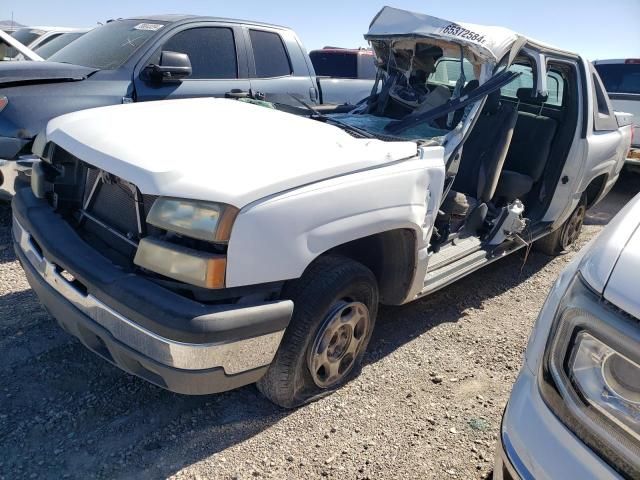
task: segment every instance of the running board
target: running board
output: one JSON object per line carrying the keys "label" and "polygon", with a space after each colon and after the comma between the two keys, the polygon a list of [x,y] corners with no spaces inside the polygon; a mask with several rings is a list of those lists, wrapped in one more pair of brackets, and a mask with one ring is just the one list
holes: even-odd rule
{"label": "running board", "polygon": [[[465,276],[481,267],[509,254],[527,245],[519,240],[513,240],[506,245],[490,250],[478,246],[475,252],[469,253],[468,248],[461,258],[458,254],[457,260],[447,262],[443,259],[437,258],[440,253],[434,255],[430,260],[423,288],[417,297],[421,297],[434,292]],[[431,266],[431,260],[436,260],[435,264]],[[446,248],[454,248],[463,246],[461,245]],[[446,257],[450,259],[454,252]]]}
{"label": "running board", "polygon": [[455,244],[451,244],[441,248],[438,252],[433,254],[429,260],[428,271],[437,270],[475,251],[480,250],[482,242],[478,237],[472,236],[461,240],[457,240]]}

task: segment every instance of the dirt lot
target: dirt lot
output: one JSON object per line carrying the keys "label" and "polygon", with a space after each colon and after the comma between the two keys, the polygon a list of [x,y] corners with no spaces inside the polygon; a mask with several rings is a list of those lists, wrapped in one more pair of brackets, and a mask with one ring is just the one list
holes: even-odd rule
{"label": "dirt lot", "polygon": [[[43,310],[30,289],[10,247],[10,207],[0,205],[0,453],[0,478],[255,478],[482,478],[491,470],[500,417],[521,363],[528,334],[550,286],[574,253],[552,259],[532,252],[524,266],[522,254],[499,261],[442,291],[408,306],[382,309],[362,375],[338,393],[294,412],[281,410],[264,400],[253,386],[220,395],[189,397],[169,393],[124,373],[84,349],[79,342],[65,334]],[[628,175],[590,215],[579,246],[595,236],[637,189],[638,176]]]}

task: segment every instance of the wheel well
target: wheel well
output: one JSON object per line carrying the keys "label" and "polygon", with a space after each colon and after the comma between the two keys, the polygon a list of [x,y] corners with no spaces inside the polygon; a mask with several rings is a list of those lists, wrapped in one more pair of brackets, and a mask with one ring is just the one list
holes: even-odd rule
{"label": "wheel well", "polygon": [[392,305],[402,304],[411,286],[416,268],[416,235],[414,231],[409,229],[396,229],[365,237],[337,246],[325,253],[345,256],[361,263],[370,269],[376,277],[378,283],[380,303]]}
{"label": "wheel well", "polygon": [[601,194],[605,187],[607,179],[607,175],[605,173],[594,178],[587,187],[584,192],[586,199],[586,208],[588,209],[592,207],[600,197]]}

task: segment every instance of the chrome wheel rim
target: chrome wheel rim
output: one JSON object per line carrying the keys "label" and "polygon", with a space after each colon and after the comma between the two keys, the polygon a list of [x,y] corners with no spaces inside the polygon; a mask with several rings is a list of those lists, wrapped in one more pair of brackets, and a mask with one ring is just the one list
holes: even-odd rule
{"label": "chrome wheel rim", "polygon": [[584,205],[580,205],[574,212],[570,218],[563,233],[562,244],[563,249],[567,248],[575,242],[578,238],[580,234],[584,221],[586,213],[586,209]]}
{"label": "chrome wheel rim", "polygon": [[369,311],[366,305],[360,302],[340,301],[332,307],[317,334],[308,355],[307,361],[308,367],[315,384],[321,388],[327,388],[337,383],[345,377],[352,369],[358,356],[362,350],[370,328],[370,318]]}

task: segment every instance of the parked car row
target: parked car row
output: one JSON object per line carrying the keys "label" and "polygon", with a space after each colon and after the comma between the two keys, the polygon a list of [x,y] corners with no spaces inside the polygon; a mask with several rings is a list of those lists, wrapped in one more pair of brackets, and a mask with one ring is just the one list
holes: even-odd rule
{"label": "parked car row", "polygon": [[[602,199],[617,181],[632,143],[633,115],[615,111],[595,67],[579,54],[543,44],[506,29],[454,22],[385,6],[375,17],[365,37],[372,50],[323,49],[308,55],[291,29],[262,23],[206,17],[162,16],[117,20],[90,31],[43,62],[14,62],[0,66],[0,154],[4,195],[12,196],[14,248],[33,290],[62,327],[103,359],[162,388],[185,394],[209,394],[255,383],[268,400],[290,409],[325,396],[357,376],[374,328],[379,304],[403,306],[531,244],[553,256],[569,248],[578,237],[588,208]],[[585,474],[635,477],[638,472],[638,317],[629,284],[636,258],[637,199],[610,228],[613,240],[603,237],[559,279],[539,319],[502,428],[495,475],[504,478]],[[327,103],[327,84],[320,72],[340,77],[329,82],[368,82],[365,98],[354,97],[354,83],[344,83],[343,97]],[[526,449],[540,449],[533,459]]]}
{"label": "parked car row", "polygon": [[[82,35],[88,31],[88,28],[75,28],[43,26],[36,26],[34,27],[24,27],[18,28],[10,32],[10,36],[16,41],[26,48],[36,53],[42,58],[46,58]],[[6,60],[32,60],[31,55],[13,46],[9,46],[0,58]]]}
{"label": "parked car row", "polygon": [[97,28],[50,56],[46,63],[10,62],[0,65],[0,86],[6,103],[0,109],[0,197],[10,198],[18,185],[28,185],[31,166],[37,159],[31,152],[34,138],[45,126],[48,120],[64,113],[100,106],[153,100],[211,96],[233,98],[250,98],[298,105],[300,100],[316,105],[326,104],[325,87],[332,104],[355,104],[370,93],[374,80],[317,78],[310,60],[296,34],[291,29],[267,24],[208,17],[168,15],[163,16],[116,20]]}

